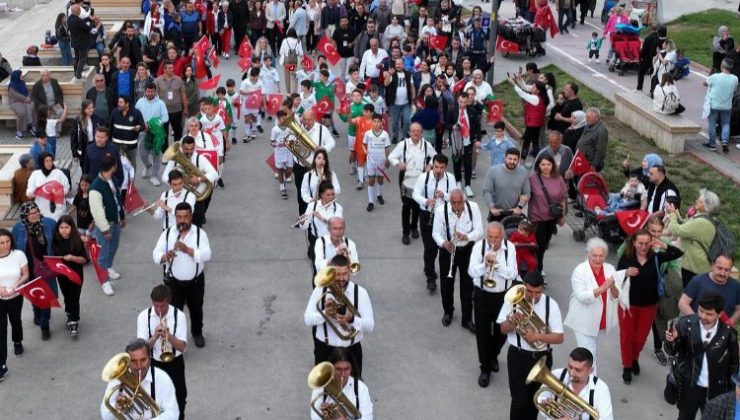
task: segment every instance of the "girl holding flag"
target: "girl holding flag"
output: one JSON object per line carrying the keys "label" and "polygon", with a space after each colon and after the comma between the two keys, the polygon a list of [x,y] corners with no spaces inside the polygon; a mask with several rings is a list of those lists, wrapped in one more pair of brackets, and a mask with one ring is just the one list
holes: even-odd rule
{"label": "girl holding flag", "polygon": [[0,317],[1,321],[0,326],[0,382],[3,381],[8,370],[6,365],[7,353],[7,318],[11,326],[15,357],[23,356],[24,349],[22,344],[23,336],[23,327],[21,318],[23,302],[23,297],[17,293],[16,289],[27,281],[29,276],[29,271],[27,257],[22,251],[14,248],[14,238],[7,229],[0,229]]}
{"label": "girl holding flag", "polygon": [[78,333],[78,326],[80,314],[80,297],[83,279],[83,266],[89,261],[82,238],[71,216],[63,215],[57,223],[53,240],[53,255],[57,256],[70,272],[66,275],[60,273],[57,278],[61,292],[64,296],[64,302],[67,319],[66,325],[71,336],[76,337]]}
{"label": "girl holding flag", "polygon": [[66,212],[66,203],[64,198],[70,189],[70,184],[65,174],[54,166],[53,157],[50,153],[43,152],[39,156],[37,164],[37,169],[31,175],[29,179],[26,194],[29,198],[33,199],[40,209],[44,217],[48,217],[56,221]]}

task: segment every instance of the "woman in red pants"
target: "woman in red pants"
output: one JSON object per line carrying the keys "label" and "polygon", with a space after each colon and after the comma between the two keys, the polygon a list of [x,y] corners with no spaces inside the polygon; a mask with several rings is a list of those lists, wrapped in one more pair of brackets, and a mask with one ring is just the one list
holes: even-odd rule
{"label": "woman in red pants", "polygon": [[626,270],[626,276],[630,277],[629,306],[626,310],[619,306],[618,311],[620,330],[620,344],[623,369],[622,377],[625,384],[630,384],[632,380],[632,375],[639,376],[640,370],[638,359],[652,325],[657,309],[658,300],[665,290],[665,282],[659,279],[659,267],[665,262],[672,261],[682,256],[682,251],[675,247],[653,238],[647,230],[641,229],[632,234],[628,240],[625,252],[618,262],[617,270]]}

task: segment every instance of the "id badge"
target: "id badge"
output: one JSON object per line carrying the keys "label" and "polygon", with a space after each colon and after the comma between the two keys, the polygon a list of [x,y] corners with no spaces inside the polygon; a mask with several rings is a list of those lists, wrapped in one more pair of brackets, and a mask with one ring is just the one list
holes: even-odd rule
{"label": "id badge", "polygon": [[172,101],[174,99],[174,95],[172,91],[168,91],[167,94],[167,99],[168,101]]}
{"label": "id badge", "polygon": [[348,42],[346,41],[347,40],[343,41],[343,47],[347,47],[348,46]]}

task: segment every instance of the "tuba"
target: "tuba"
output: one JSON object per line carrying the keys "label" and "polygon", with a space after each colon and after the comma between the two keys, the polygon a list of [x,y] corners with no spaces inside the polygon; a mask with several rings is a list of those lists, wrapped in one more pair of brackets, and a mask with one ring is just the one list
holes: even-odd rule
{"label": "tuba", "polygon": [[[109,382],[115,379],[119,380],[120,384],[113,387],[104,395],[104,403],[109,411],[119,420],[124,420],[132,418],[142,418],[144,414],[149,410],[154,418],[160,414],[160,407],[156,402],[145,390],[141,389],[139,381],[129,369],[130,358],[127,353],[119,353],[109,360],[106,364],[102,372],[101,377],[103,381]],[[111,397],[118,392],[117,401],[120,396],[124,396],[124,400],[111,405],[110,401]]]}
{"label": "tuba", "polygon": [[[323,392],[311,401],[311,408],[321,419],[326,420],[333,419],[341,416],[350,419],[361,419],[361,414],[357,409],[342,392],[342,387],[334,379],[334,366],[328,362],[322,362],[315,366],[310,372],[307,379],[309,388],[314,389],[322,388]],[[329,407],[323,411],[316,407],[316,402],[321,399],[328,400]]]}
{"label": "tuba", "polygon": [[[519,335],[524,335],[528,332],[533,332],[541,334],[547,333],[549,330],[547,326],[535,312],[531,303],[525,299],[525,286],[521,285],[517,285],[510,288],[506,293],[504,297],[505,302],[513,306],[512,312],[507,315],[507,321],[511,323]],[[541,351],[546,348],[546,344],[538,340],[528,344],[536,351]],[[518,313],[523,314],[524,318],[520,320],[515,320],[513,315]]]}
{"label": "tuba", "polygon": [[[579,418],[583,413],[587,413],[593,419],[598,420],[600,417],[597,410],[577,395],[558,379],[554,376],[546,366],[546,357],[542,357],[530,371],[526,380],[526,385],[536,381],[544,385],[537,392],[534,397],[534,403],[538,410],[546,416],[552,418],[572,417]],[[549,401],[538,402],[540,394],[546,391],[551,392],[556,397]]]}
{"label": "tuba", "polygon": [[301,165],[307,168],[311,168],[311,163],[308,158],[316,151],[317,147],[315,143],[310,138],[307,133],[299,124],[295,119],[293,115],[288,115],[279,121],[279,125],[281,128],[290,130],[294,135],[286,137],[284,142],[286,147],[295,157],[299,161]]}
{"label": "tuba", "polygon": [[175,357],[174,351],[171,342],[167,338],[168,334],[169,334],[166,315],[161,318],[160,328],[166,333],[162,339],[160,359],[163,363],[169,363],[173,361]]}
{"label": "tuba", "polygon": [[[195,195],[197,201],[202,201],[206,199],[211,195],[213,188],[213,183],[204,177],[204,173],[191,162],[189,158],[186,157],[182,151],[180,141],[171,144],[162,155],[161,162],[165,164],[171,161],[173,161],[182,169],[184,177],[186,180],[185,187]],[[203,177],[204,181],[197,187],[193,187],[187,180],[193,176]],[[204,183],[206,187],[202,187]]]}
{"label": "tuba", "polygon": [[[351,340],[360,332],[351,325],[340,325],[339,329],[332,319],[336,313],[344,311],[349,311],[355,316],[360,316],[358,311],[347,298],[340,286],[335,281],[336,271],[333,266],[328,266],[321,269],[314,278],[314,287],[325,288],[329,290],[324,291],[316,304],[317,309],[324,319],[327,324],[335,333],[339,337],[344,340]],[[322,310],[321,305],[330,293],[337,304],[333,309]],[[341,328],[344,332],[340,331]]]}

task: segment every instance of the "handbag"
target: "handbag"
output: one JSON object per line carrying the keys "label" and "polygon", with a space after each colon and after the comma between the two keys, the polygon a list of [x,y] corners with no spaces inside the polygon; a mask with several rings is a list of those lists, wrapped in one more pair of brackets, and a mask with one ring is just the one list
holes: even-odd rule
{"label": "handbag", "polygon": [[553,203],[549,194],[549,193],[545,187],[542,179],[540,174],[536,174],[539,180],[542,188],[543,193],[548,203],[548,209],[549,213],[554,219],[558,219],[563,217],[563,207],[557,203]]}

